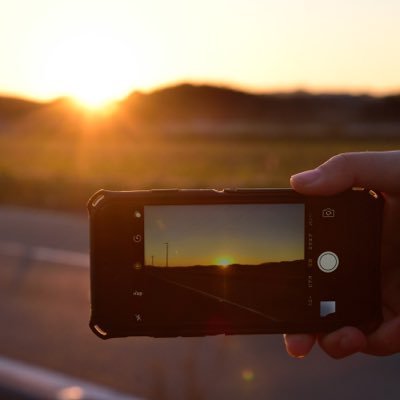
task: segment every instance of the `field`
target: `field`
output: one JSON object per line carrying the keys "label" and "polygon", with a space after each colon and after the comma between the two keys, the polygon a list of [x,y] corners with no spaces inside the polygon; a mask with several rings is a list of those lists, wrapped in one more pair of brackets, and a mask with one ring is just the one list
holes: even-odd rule
{"label": "field", "polygon": [[66,210],[83,211],[88,197],[96,190],[102,188],[123,190],[147,188],[183,187],[190,188],[259,187],[287,187],[290,174],[313,167],[335,154],[346,151],[387,150],[400,148],[400,139],[313,138],[264,138],[252,136],[228,137],[189,135],[179,136],[131,133],[100,129],[62,129],[61,133],[53,129],[34,130],[28,129],[2,131],[0,135],[0,203],[6,203]]}
{"label": "field", "polygon": [[[299,316],[304,315],[306,282],[305,277],[305,264],[303,260],[289,262],[267,263],[256,265],[232,265],[226,268],[215,265],[182,267],[159,267],[145,266],[145,272],[152,278],[152,285],[156,285],[157,291],[152,286],[152,292],[157,294],[157,298],[152,302],[161,301],[154,309],[162,312],[155,318],[168,318],[173,325],[182,320],[191,321],[205,325],[208,320],[215,318],[230,323],[246,320],[254,320],[255,323],[268,325],[272,321],[296,320]],[[286,293],[288,289],[292,294],[289,302]],[[180,307],[185,302],[189,303],[191,307]]]}

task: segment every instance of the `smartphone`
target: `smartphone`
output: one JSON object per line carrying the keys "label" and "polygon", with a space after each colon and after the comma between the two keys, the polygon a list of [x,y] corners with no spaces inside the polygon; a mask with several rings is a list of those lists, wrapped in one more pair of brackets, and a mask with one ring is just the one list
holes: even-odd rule
{"label": "smartphone", "polygon": [[380,194],[369,190],[355,189],[330,197],[305,197],[289,189],[248,189],[196,190],[175,189],[119,192],[102,190],[93,195],[88,204],[90,218],[91,252],[91,313],[90,326],[94,333],[104,339],[116,337],[137,336],[167,337],[224,334],[242,334],[327,332],[343,326],[355,326],[366,331],[373,330],[381,319],[380,280],[380,241],[383,201]]}

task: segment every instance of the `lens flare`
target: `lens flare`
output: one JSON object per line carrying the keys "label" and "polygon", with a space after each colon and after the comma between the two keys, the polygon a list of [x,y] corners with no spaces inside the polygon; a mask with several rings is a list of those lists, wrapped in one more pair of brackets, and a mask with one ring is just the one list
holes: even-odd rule
{"label": "lens flare", "polygon": [[245,382],[252,382],[254,379],[254,373],[252,369],[246,368],[248,369],[244,369],[241,374],[242,378]]}

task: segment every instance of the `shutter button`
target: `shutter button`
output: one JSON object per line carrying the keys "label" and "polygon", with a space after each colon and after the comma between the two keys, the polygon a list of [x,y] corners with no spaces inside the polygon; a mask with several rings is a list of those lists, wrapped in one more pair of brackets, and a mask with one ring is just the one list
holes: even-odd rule
{"label": "shutter button", "polygon": [[328,251],[325,252],[321,253],[319,257],[318,258],[317,263],[320,270],[326,273],[328,273],[332,272],[336,270],[339,264],[339,258],[334,252]]}

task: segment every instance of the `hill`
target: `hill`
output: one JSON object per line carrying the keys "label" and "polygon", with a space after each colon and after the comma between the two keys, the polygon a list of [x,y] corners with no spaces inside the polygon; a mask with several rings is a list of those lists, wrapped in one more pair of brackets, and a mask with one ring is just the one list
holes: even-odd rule
{"label": "hill", "polygon": [[43,103],[21,99],[20,98],[10,97],[2,96],[4,97],[0,97],[0,121],[4,122],[13,120],[24,116],[39,109],[43,106]]}
{"label": "hill", "polygon": [[[161,133],[203,133],[212,134],[251,133],[272,136],[292,135],[301,136],[324,136],[328,135],[353,136],[372,136],[378,134],[384,136],[400,135],[400,95],[381,97],[362,95],[358,96],[346,94],[311,94],[303,92],[264,94],[251,93],[224,87],[205,85],[181,84],[158,89],[147,93],[134,92],[125,99],[117,103],[113,114],[107,118],[98,118],[97,129],[104,126],[112,120],[115,130],[122,132],[133,130],[155,130]],[[0,102],[0,126],[29,117],[29,123],[49,127],[48,119],[57,123],[49,125],[62,129],[68,128],[68,121],[82,118],[82,111],[68,99],[60,99],[47,103],[42,103],[13,98],[1,97]],[[63,119],[66,123],[58,124]],[[31,117],[40,114],[39,118]]]}
{"label": "hill", "polygon": [[170,123],[176,121],[211,121],[215,122],[231,120],[246,122],[264,122],[285,123],[324,122],[342,120],[354,120],[362,118],[364,108],[373,106],[378,99],[367,96],[337,95],[328,94],[314,95],[302,92],[297,92],[286,94],[257,94],[244,92],[227,88],[203,85],[182,84],[177,86],[164,88],[147,94],[135,92],[122,102],[122,106],[135,118],[143,122],[156,122]]}
{"label": "hill", "polygon": [[147,94],[135,92],[128,97],[120,104],[139,120],[168,122],[177,120],[186,121],[196,119],[206,119],[216,121],[232,120],[289,123],[309,122],[356,121],[393,121],[400,122],[400,95],[381,97],[375,97],[364,95],[334,94],[311,94],[304,92],[297,92],[281,94],[255,94],[222,87],[203,85],[182,84],[153,91]]}

